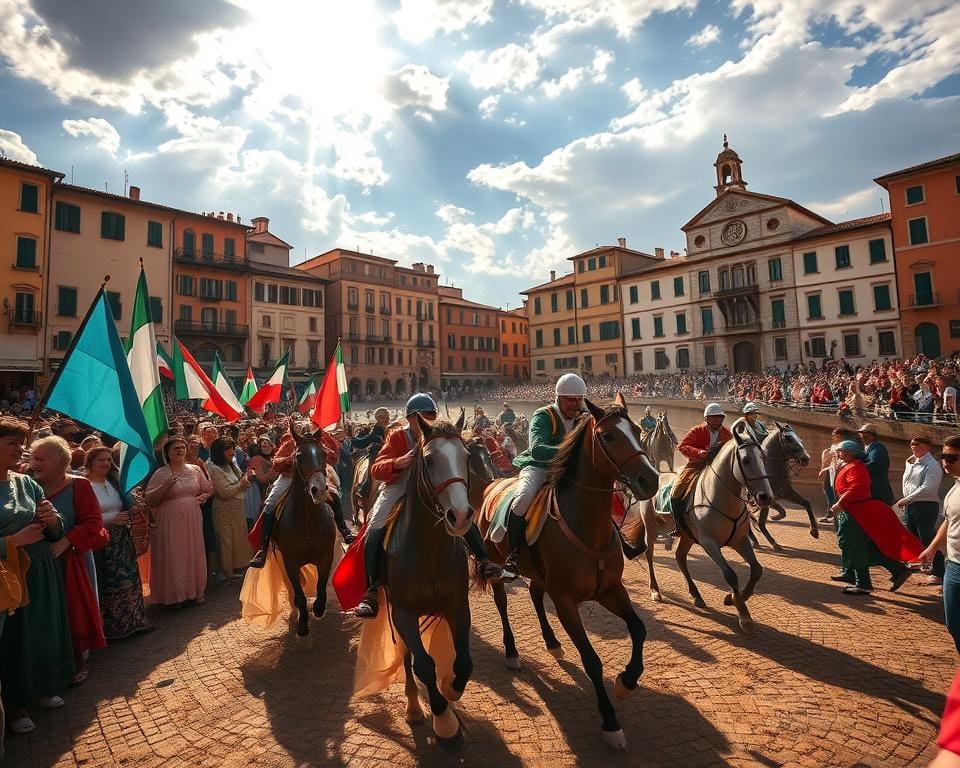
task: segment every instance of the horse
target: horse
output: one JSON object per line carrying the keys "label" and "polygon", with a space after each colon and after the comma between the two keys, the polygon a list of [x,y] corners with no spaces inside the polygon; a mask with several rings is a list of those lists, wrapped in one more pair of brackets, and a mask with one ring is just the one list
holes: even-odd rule
{"label": "horse", "polygon": [[[413,723],[424,719],[413,674],[426,686],[438,744],[445,752],[458,752],[464,741],[458,718],[449,707],[449,701],[460,700],[473,669],[470,647],[471,618],[468,599],[469,582],[466,551],[461,539],[472,523],[473,512],[468,501],[468,451],[461,436],[464,418],[462,413],[456,425],[443,421],[429,422],[417,414],[421,434],[415,449],[404,506],[396,519],[384,557],[382,582],[387,596],[393,625],[407,650],[404,656],[406,675],[407,721]],[[420,631],[420,617],[439,617],[446,621],[451,631],[455,652],[452,681],[441,681],[442,693],[438,686],[435,662],[424,647]]]}
{"label": "horse", "polygon": [[[775,422],[775,428],[764,438],[762,445],[766,458],[767,471],[776,500],[784,499],[794,502],[806,510],[810,526],[809,533],[815,539],[820,536],[817,521],[811,505],[791,484],[791,462],[805,468],[810,462],[810,456],[794,428],[788,423]],[[781,547],[768,532],[766,524],[770,506],[781,511],[781,517],[785,514],[785,510],[777,500],[768,506],[760,507],[756,525],[775,551],[781,551]]]}
{"label": "horse", "polygon": [[[602,720],[602,739],[613,748],[626,749],[626,739],[604,685],[602,662],[587,637],[579,613],[579,604],[593,599],[625,622],[632,641],[631,659],[616,678],[614,689],[616,697],[623,700],[638,688],[638,680],[643,671],[643,646],[646,636],[645,626],[633,607],[622,582],[623,562],[620,541],[610,515],[615,480],[625,484],[637,498],[649,498],[657,491],[658,475],[642,448],[640,430],[629,417],[623,396],[618,393],[612,406],[605,410],[584,399],[587,412],[564,438],[549,468],[547,483],[553,490],[556,502],[536,542],[517,554],[521,573],[530,580],[530,588],[547,648],[558,659],[563,653],[543,610],[543,592],[551,596],[558,618],[580,654],[582,664],[593,686]],[[516,668],[519,662],[510,625],[504,596],[501,615],[508,666]],[[488,527],[492,516],[491,501],[500,483],[485,492],[481,526]],[[502,563],[508,555],[506,541],[490,545],[490,555]]]}
{"label": "horse", "polygon": [[310,634],[306,599],[301,583],[300,574],[303,565],[312,564],[317,568],[317,592],[312,611],[314,616],[319,619],[324,615],[326,607],[326,587],[332,565],[337,535],[337,528],[332,510],[327,502],[326,456],[323,445],[311,436],[301,436],[294,430],[290,430],[297,446],[293,461],[293,481],[289,491],[278,510],[273,535],[273,540],[282,557],[288,584],[293,593],[295,607],[298,611],[296,634],[301,638]]}
{"label": "horse", "polygon": [[[736,606],[740,627],[745,632],[752,631],[753,623],[746,604],[762,574],[762,568],[757,559],[748,535],[749,519],[743,490],[757,498],[761,506],[769,505],[774,496],[765,465],[763,449],[742,417],[732,427],[733,439],[724,444],[714,458],[697,479],[690,505],[685,515],[689,530],[683,528],[675,556],[696,607],[703,609],[707,607],[689,572],[686,556],[694,543],[699,543],[720,569],[731,590],[724,598],[724,604]],[[734,548],[750,567],[750,578],[741,593],[738,578],[720,551],[725,545]],[[648,562],[651,595],[655,601],[662,601],[652,562],[652,547],[648,547]],[[644,502],[644,523],[656,527],[653,502]]]}
{"label": "horse", "polygon": [[371,476],[366,486],[366,493],[361,493],[362,485],[369,475],[374,460],[364,451],[355,459],[353,473],[353,481],[351,490],[354,521],[358,527],[364,523],[368,512],[371,508],[382,483]]}
{"label": "horse", "polygon": [[666,412],[659,412],[657,418],[657,424],[648,436],[644,446],[655,468],[659,471],[661,462],[666,462],[670,473],[674,473],[674,461],[676,446]]}

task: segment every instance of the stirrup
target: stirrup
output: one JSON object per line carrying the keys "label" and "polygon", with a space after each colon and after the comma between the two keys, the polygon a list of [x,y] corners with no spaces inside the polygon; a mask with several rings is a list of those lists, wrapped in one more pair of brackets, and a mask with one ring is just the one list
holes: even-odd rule
{"label": "stirrup", "polygon": [[267,555],[267,549],[261,547],[249,562],[248,567],[255,568],[262,568],[264,567]]}
{"label": "stirrup", "polygon": [[363,598],[354,611],[354,615],[360,618],[375,618],[378,614],[379,610],[378,595],[378,586],[371,586],[367,591]]}

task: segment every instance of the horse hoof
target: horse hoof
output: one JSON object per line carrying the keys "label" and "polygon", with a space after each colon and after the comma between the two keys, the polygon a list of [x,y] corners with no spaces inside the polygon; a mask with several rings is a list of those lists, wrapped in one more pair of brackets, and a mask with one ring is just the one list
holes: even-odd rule
{"label": "horse hoof", "polygon": [[694,604],[698,609],[707,610],[707,605],[701,596],[694,599]]}
{"label": "horse hoof", "polygon": [[326,606],[322,607],[318,612],[316,604],[313,608],[311,614],[313,618],[319,620],[323,618],[326,612]]}
{"label": "horse hoof", "polygon": [[723,604],[726,606],[733,606],[735,603],[733,597],[729,592],[724,597]]}
{"label": "horse hoof", "polygon": [[819,530],[817,529],[810,529],[810,534],[812,538],[817,539],[819,538]]}
{"label": "horse hoof", "polygon": [[505,660],[506,667],[511,670],[518,671],[522,669],[522,665],[519,656],[507,656]]}
{"label": "horse hoof", "polygon": [[602,731],[602,736],[605,743],[611,748],[619,750],[625,750],[627,745],[626,739],[623,730],[621,729],[615,731]]}
{"label": "horse hoof", "polygon": [[455,735],[448,739],[436,735],[436,741],[439,748],[446,754],[458,754],[463,747],[464,741],[462,730],[458,729]]}
{"label": "horse hoof", "polygon": [[651,591],[650,594],[651,599],[653,602],[662,603],[663,599],[662,594],[658,591]]}
{"label": "horse hoof", "polygon": [[562,660],[564,657],[564,650],[562,646],[558,646],[556,647],[548,647],[547,650],[554,659],[558,660]]}
{"label": "horse hoof", "polygon": [[739,621],[739,625],[741,629],[745,634],[749,635],[753,634],[755,627],[754,621],[751,619],[742,619],[742,617]]}
{"label": "horse hoof", "polygon": [[623,684],[621,675],[617,675],[615,679],[614,691],[615,697],[619,700],[626,700],[631,696],[635,689],[633,690],[629,689]]}
{"label": "horse hoof", "polygon": [[408,705],[406,709],[405,720],[410,725],[418,725],[424,722],[425,718],[423,710],[418,701],[414,706]]}
{"label": "horse hoof", "polygon": [[445,751],[449,751],[443,747],[443,743],[451,744],[456,742],[456,747],[453,751],[457,751],[462,743],[462,735],[459,720],[449,705],[440,715],[434,714],[433,719],[433,729],[438,742]]}

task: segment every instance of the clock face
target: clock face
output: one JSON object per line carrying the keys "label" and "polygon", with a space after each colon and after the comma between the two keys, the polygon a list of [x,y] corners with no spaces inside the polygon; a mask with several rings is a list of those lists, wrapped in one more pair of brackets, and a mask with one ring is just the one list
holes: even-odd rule
{"label": "clock face", "polygon": [[721,233],[721,240],[728,245],[734,245],[739,243],[746,237],[746,225],[741,220],[734,220],[725,225]]}

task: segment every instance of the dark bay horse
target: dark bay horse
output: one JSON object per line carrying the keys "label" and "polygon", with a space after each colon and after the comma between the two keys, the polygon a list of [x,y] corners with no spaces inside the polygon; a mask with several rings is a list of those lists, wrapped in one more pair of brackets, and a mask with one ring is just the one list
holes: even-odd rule
{"label": "dark bay horse", "polygon": [[337,529],[333,513],[327,502],[326,456],[323,445],[311,436],[301,436],[291,429],[297,448],[293,462],[292,485],[278,513],[273,535],[273,540],[282,557],[288,584],[293,593],[295,606],[298,612],[296,635],[304,638],[309,632],[307,602],[301,582],[301,570],[305,564],[313,564],[317,569],[317,594],[312,610],[316,618],[322,618],[326,607],[326,588],[332,565],[337,534]]}
{"label": "dark bay horse", "polygon": [[[406,674],[407,720],[414,723],[423,717],[413,672],[427,689],[438,744],[444,751],[457,752],[464,741],[460,725],[448,702],[459,700],[472,673],[473,663],[470,652],[471,617],[468,599],[469,583],[466,550],[461,539],[472,523],[473,513],[468,500],[468,451],[461,436],[464,418],[462,413],[457,423],[427,421],[417,414],[421,434],[411,466],[405,504],[395,523],[384,558],[384,584],[394,625],[407,650],[404,660]],[[424,647],[421,636],[421,617],[443,618],[450,628],[454,645],[453,680],[438,683],[435,662]]]}
{"label": "dark bay horse", "polygon": [[[645,626],[634,609],[622,582],[623,556],[611,515],[614,481],[621,481],[637,498],[648,499],[657,491],[658,475],[640,445],[641,432],[629,417],[621,394],[607,411],[585,400],[588,411],[564,439],[550,467],[547,482],[555,489],[557,504],[556,514],[551,513],[534,545],[519,552],[518,562],[522,573],[531,581],[531,595],[549,593],[558,617],[579,652],[584,669],[593,684],[602,721],[602,735],[607,745],[624,750],[627,742],[603,683],[603,664],[586,635],[579,613],[579,604],[593,599],[625,622],[633,644],[630,660],[615,680],[615,695],[622,700],[636,690],[643,667],[643,646],[646,636]],[[507,556],[505,540],[489,550],[502,561]],[[505,638],[513,636],[505,608],[501,613]],[[543,638],[549,647],[556,640],[551,629]],[[541,627],[549,628],[545,615],[541,616]],[[484,524],[490,515],[483,514]]]}

